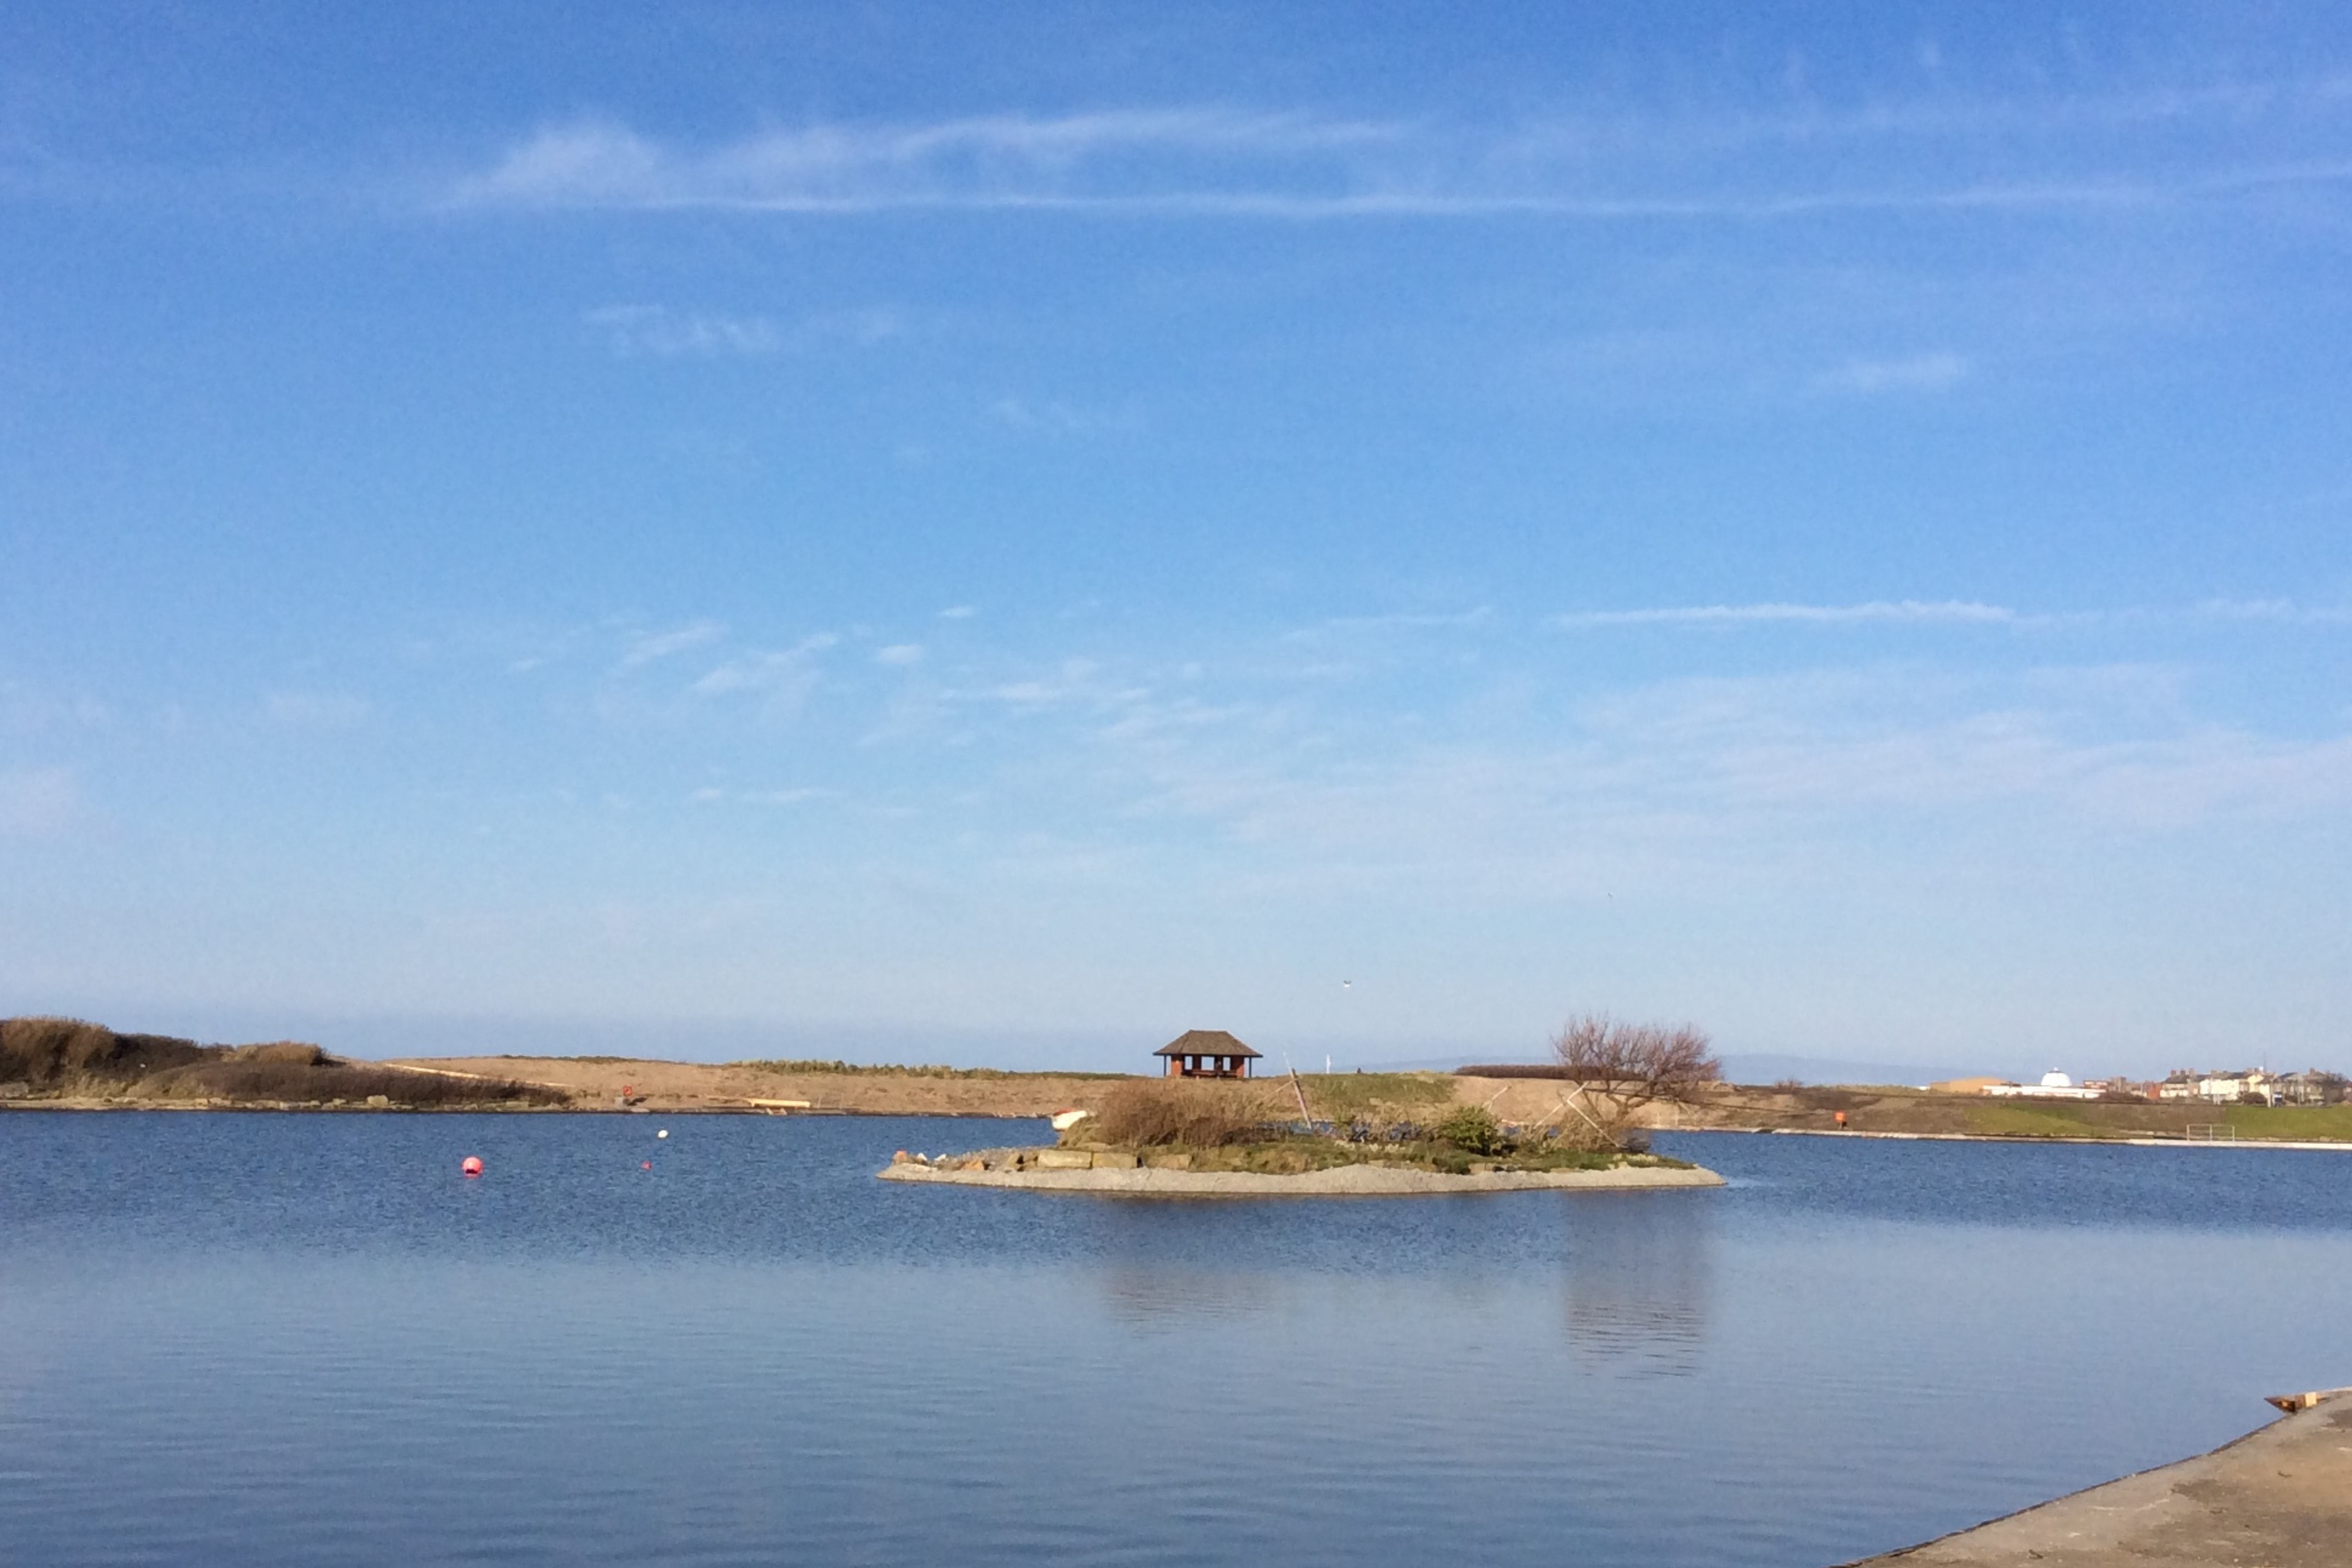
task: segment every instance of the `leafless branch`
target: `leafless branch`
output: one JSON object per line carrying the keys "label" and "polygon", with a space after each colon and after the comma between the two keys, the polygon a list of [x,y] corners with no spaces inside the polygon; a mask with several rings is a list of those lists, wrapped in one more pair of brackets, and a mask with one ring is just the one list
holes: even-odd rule
{"label": "leafless branch", "polygon": [[1605,1096],[1625,1112],[1657,1100],[1691,1101],[1706,1087],[1719,1080],[1722,1069],[1705,1032],[1691,1025],[1634,1024],[1620,1021],[1603,1013],[1587,1013],[1571,1017],[1551,1039],[1552,1053],[1565,1069],[1591,1092]]}

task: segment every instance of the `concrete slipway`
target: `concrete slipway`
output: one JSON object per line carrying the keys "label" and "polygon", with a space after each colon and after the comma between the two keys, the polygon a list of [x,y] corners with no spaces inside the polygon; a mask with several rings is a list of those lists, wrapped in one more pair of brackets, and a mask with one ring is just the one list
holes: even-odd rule
{"label": "concrete slipway", "polygon": [[2267,1568],[2346,1568],[2352,1563],[2352,1389],[2294,1397],[2297,1407],[2262,1429],[2210,1453],[2103,1485],[1922,1545],[1872,1558],[1848,1568],[2214,1568],[2240,1564]]}

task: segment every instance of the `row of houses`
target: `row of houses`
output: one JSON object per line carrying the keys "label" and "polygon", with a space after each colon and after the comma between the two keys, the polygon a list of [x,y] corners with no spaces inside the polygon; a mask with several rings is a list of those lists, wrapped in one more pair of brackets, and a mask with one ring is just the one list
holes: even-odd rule
{"label": "row of houses", "polygon": [[2246,1103],[2322,1106],[2344,1103],[2347,1098],[2347,1079],[2342,1075],[2317,1069],[2276,1075],[2260,1068],[2224,1072],[2176,1069],[2161,1080],[2136,1080],[2124,1078],[2093,1079],[2077,1083],[2064,1072],[2050,1071],[2034,1084],[1987,1078],[1953,1080],[1928,1086],[1937,1091],[2012,1098],[2086,1100],[2121,1099],[2221,1104]]}
{"label": "row of houses", "polygon": [[2327,1105],[2344,1102],[2348,1080],[2341,1075],[2315,1068],[2300,1072],[2273,1074],[2258,1068],[2226,1072],[2175,1070],[2160,1082],[2149,1086],[2148,1099],[2220,1103],[2256,1103],[2305,1105]]}

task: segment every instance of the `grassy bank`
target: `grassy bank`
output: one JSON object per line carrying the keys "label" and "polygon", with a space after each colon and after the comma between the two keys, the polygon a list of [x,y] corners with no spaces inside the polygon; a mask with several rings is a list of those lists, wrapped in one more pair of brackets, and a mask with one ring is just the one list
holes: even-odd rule
{"label": "grassy bank", "polygon": [[1994,1101],[1967,1107],[1967,1130],[1980,1135],[2107,1138],[2165,1137],[2211,1136],[2210,1128],[2224,1127],[2239,1141],[2352,1142],[2352,1107],[2175,1106],[2092,1102],[2038,1104]]}
{"label": "grassy bank", "polygon": [[2316,1107],[2221,1106],[2174,1101],[2045,1100],[1943,1094],[1900,1087],[1741,1086],[1717,1092],[1689,1125],[1807,1129],[1832,1129],[1841,1111],[1853,1131],[1954,1134],[1990,1137],[2099,1139],[2210,1137],[2215,1126],[2238,1141],[2352,1142],[2352,1106]]}

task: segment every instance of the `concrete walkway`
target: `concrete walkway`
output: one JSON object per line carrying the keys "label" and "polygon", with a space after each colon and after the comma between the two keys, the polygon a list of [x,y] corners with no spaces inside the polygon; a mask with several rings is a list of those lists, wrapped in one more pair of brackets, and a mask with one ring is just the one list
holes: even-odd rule
{"label": "concrete walkway", "polygon": [[2342,1389],[2228,1446],[2192,1458],[2104,1485],[1923,1545],[1865,1560],[1867,1565],[1899,1564],[1906,1568],[2210,1568],[2240,1564],[2265,1568],[2347,1568],[2352,1562],[2352,1394]]}

